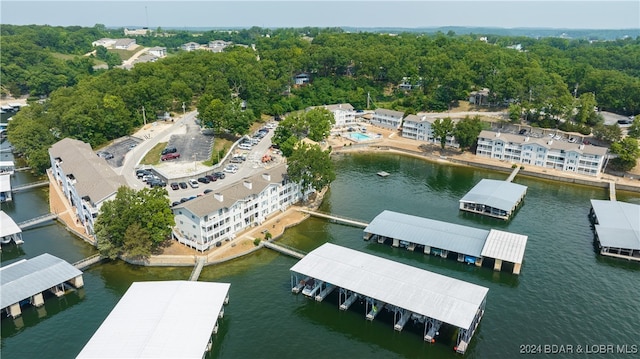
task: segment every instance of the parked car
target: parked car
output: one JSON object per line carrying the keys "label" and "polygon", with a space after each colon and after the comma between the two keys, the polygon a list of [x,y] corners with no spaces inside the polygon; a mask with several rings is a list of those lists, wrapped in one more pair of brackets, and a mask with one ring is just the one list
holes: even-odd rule
{"label": "parked car", "polygon": [[173,159],[181,157],[179,153],[168,153],[166,154],[161,156],[161,160],[164,161]]}
{"label": "parked car", "polygon": [[172,189],[173,190],[178,190],[179,188],[179,186],[177,182],[172,182],[170,185],[170,186]]}
{"label": "parked car", "polygon": [[197,181],[194,179],[190,179],[189,181],[189,185],[193,188],[198,188],[199,186],[198,181]]}
{"label": "parked car", "polygon": [[520,135],[522,135],[526,134],[527,130],[528,129],[521,129],[519,132]]}
{"label": "parked car", "polygon": [[174,201],[171,206],[173,207],[178,205],[182,203],[179,201]]}
{"label": "parked car", "polygon": [[115,157],[110,152],[104,151],[100,151],[96,154],[100,157],[109,160],[107,159],[112,159]]}
{"label": "parked car", "polygon": [[206,189],[202,192],[205,194],[207,194],[213,192],[213,190],[211,189]]}
{"label": "parked car", "polygon": [[247,150],[251,150],[252,148],[253,147],[249,144],[245,143],[240,143],[242,144],[239,144],[238,148],[240,149]]}
{"label": "parked car", "polygon": [[161,180],[152,180],[147,183],[149,184],[151,188],[158,187],[165,187],[167,183]]}
{"label": "parked car", "polygon": [[197,181],[205,184],[210,183],[210,180],[208,178],[204,177],[201,177],[197,179]]}
{"label": "parked car", "polygon": [[166,148],[162,150],[161,155],[165,155],[169,153],[173,153],[177,152],[177,149],[174,147],[166,147]]}
{"label": "parked car", "polygon": [[214,176],[219,179],[224,179],[226,175],[225,174],[224,172],[214,172],[213,175]]}
{"label": "parked car", "polygon": [[182,189],[186,189],[188,186],[186,182],[179,182],[179,187]]}
{"label": "parked car", "polygon": [[147,175],[151,175],[152,174],[149,170],[143,169],[138,169],[137,171],[136,169],[136,174],[137,178],[141,179],[145,176]]}
{"label": "parked car", "polygon": [[269,147],[272,149],[280,149],[280,146],[277,144],[273,144]]}
{"label": "parked car", "polygon": [[205,175],[204,177],[208,179],[209,179],[210,182],[214,182],[217,181],[218,178],[213,175]]}
{"label": "parked car", "polygon": [[231,173],[236,173],[238,169],[238,167],[233,165],[229,165],[224,168],[224,172]]}

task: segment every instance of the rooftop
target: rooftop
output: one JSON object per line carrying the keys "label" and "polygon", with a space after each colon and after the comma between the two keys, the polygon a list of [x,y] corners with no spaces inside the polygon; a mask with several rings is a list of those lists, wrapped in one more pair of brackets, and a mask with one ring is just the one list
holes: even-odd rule
{"label": "rooftop", "polygon": [[597,218],[597,223],[595,227],[600,243],[603,247],[622,248],[627,249],[640,250],[640,205],[617,201],[599,200],[591,200],[591,204]]}
{"label": "rooftop", "polygon": [[501,180],[483,179],[478,183],[459,201],[463,202],[488,205],[488,206],[506,211],[511,211],[525,194],[528,187],[521,185]]}
{"label": "rooftop", "polygon": [[0,223],[2,224],[0,227],[0,237],[10,236],[17,233],[21,233],[22,231],[17,224],[13,220],[10,216],[3,211],[0,210]]}
{"label": "rooftop", "polygon": [[154,282],[134,282],[76,358],[164,358],[199,359],[203,358],[208,343],[230,287],[228,283],[177,281],[158,281]]}
{"label": "rooftop", "polygon": [[606,155],[608,149],[605,147],[600,147],[591,145],[587,145],[579,143],[571,143],[566,141],[554,140],[547,138],[533,137],[516,134],[495,132],[493,131],[483,130],[479,135],[480,138],[485,138],[493,140],[498,139],[508,143],[513,143],[521,145],[530,144],[537,145],[546,149],[563,150],[566,152],[572,151],[581,154],[589,154],[602,156]]}
{"label": "rooftop", "polygon": [[488,288],[480,286],[361,252],[331,244],[326,243],[308,254],[291,268],[291,271],[312,277],[358,293],[408,310],[412,312],[442,321],[460,328],[468,329],[487,295]]}
{"label": "rooftop", "polygon": [[387,237],[443,249],[477,257],[481,256],[482,250],[489,231],[405,214],[385,210],[373,219],[370,223],[364,230],[364,232],[373,233]]}
{"label": "rooftop", "polygon": [[0,268],[0,291],[2,295],[0,298],[0,308],[4,308],[53,287],[76,277],[83,273],[67,262],[50,254],[46,253],[36,257],[26,260],[22,260]]}

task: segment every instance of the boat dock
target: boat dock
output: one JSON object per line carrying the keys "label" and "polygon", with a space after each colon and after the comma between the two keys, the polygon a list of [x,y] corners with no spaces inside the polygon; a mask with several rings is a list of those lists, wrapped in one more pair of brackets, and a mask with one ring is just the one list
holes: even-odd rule
{"label": "boat dock", "polygon": [[595,240],[601,255],[636,261],[640,262],[640,205],[617,201],[597,200],[592,199],[589,217],[593,225]]}
{"label": "boat dock", "polygon": [[267,248],[271,249],[294,258],[301,259],[307,254],[303,252],[293,248],[281,244],[277,244],[273,242],[265,241],[261,241],[262,245]]}
{"label": "boat dock", "polygon": [[9,317],[16,318],[22,314],[21,306],[28,303],[36,307],[44,306],[44,292],[48,291],[59,297],[65,294],[67,282],[77,289],[83,287],[82,272],[66,261],[46,253],[37,257],[26,260],[22,260],[0,268],[0,283],[2,295],[0,299],[0,307]]}
{"label": "boat dock", "polygon": [[390,242],[392,246],[406,248],[413,251],[419,248],[426,254],[438,255],[444,258],[453,257],[460,262],[481,266],[486,258],[493,260],[494,270],[501,271],[503,262],[513,263],[513,274],[519,274],[520,272],[528,237],[523,235],[492,229],[490,231],[409,215],[385,210],[374,219],[364,230],[363,240],[374,240],[380,243]]}
{"label": "boat dock", "polygon": [[10,174],[6,173],[2,173],[4,174],[0,174],[0,203],[5,202],[9,202],[13,200],[12,191],[11,187]]}
{"label": "boat dock", "polygon": [[448,324],[458,329],[455,351],[464,353],[484,313],[488,288],[469,283],[336,245],[326,243],[307,255],[291,268],[292,293],[299,293],[301,288],[304,295],[320,301],[335,288],[339,288],[339,309],[346,310],[359,298],[364,301],[365,316],[366,320],[374,320],[379,313],[385,310],[393,313],[393,323],[395,331],[401,331],[409,320],[415,325],[424,325],[424,340],[433,343],[442,324]]}
{"label": "boat dock", "polygon": [[18,245],[24,243],[22,239],[22,230],[19,225],[15,223],[11,217],[3,211],[0,210],[0,222],[3,226],[0,226],[0,242],[3,244],[7,244],[12,241]]}
{"label": "boat dock", "polygon": [[180,281],[151,281],[149,282],[134,282],[83,348],[76,358],[80,359],[93,358],[171,358],[200,359],[206,357],[213,345],[213,339],[219,328],[218,320],[224,317],[224,304],[228,304],[230,283]]}
{"label": "boat dock", "polygon": [[515,212],[518,207],[523,201],[527,191],[527,187],[522,185],[512,183],[511,181],[520,168],[516,168],[509,178],[505,181],[487,179],[483,179],[470,190],[459,202],[459,210],[480,214],[487,216],[504,220],[508,220]]}
{"label": "boat dock", "polygon": [[364,228],[368,226],[368,223],[359,220],[347,218],[345,217],[333,215],[316,211],[309,210],[303,209],[299,209],[300,212],[306,213],[312,216],[328,219],[332,220],[338,223]]}

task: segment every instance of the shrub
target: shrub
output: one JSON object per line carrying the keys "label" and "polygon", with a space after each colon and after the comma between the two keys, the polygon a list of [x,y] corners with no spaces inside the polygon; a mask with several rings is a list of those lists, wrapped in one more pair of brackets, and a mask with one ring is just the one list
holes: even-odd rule
{"label": "shrub", "polygon": [[260,238],[255,238],[253,242],[255,246],[258,246],[260,244],[261,240]]}
{"label": "shrub", "polygon": [[517,168],[519,166],[516,164],[514,164],[510,167],[513,169]]}

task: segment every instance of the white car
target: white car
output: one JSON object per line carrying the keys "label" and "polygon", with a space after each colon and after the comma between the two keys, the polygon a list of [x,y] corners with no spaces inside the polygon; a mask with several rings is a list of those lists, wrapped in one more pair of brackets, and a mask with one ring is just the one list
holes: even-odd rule
{"label": "white car", "polygon": [[193,188],[197,188],[199,187],[199,183],[194,179],[190,179],[188,182],[191,187]]}
{"label": "white car", "polygon": [[240,144],[239,144],[238,148],[244,150],[251,150],[252,148],[252,146],[250,144],[246,143],[242,143]]}
{"label": "white car", "polygon": [[232,173],[233,174],[237,172],[238,168],[237,166],[233,165],[229,165],[225,167],[223,171],[228,173]]}

